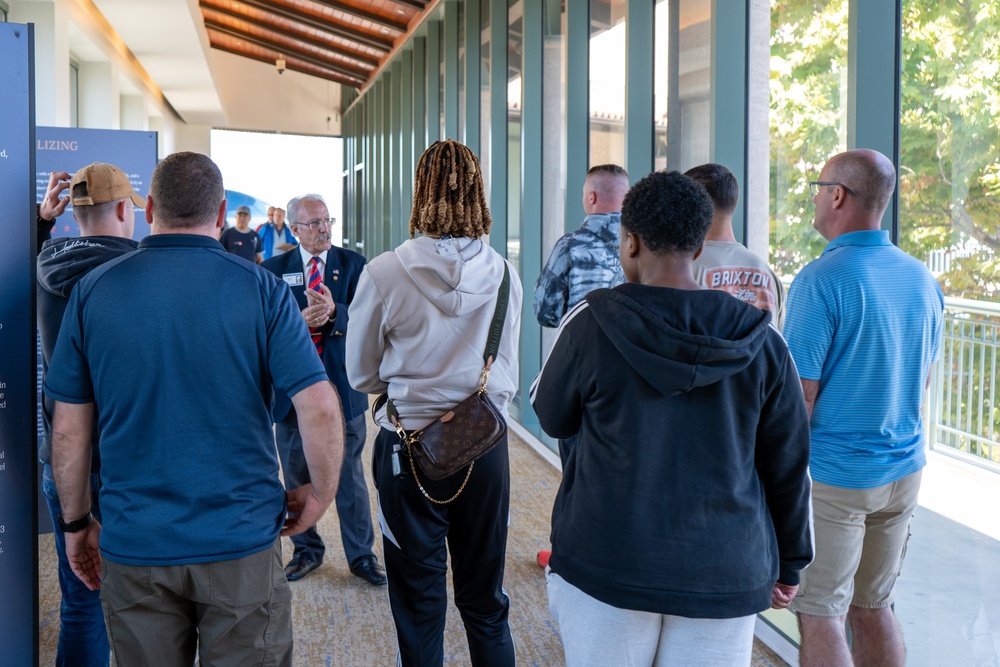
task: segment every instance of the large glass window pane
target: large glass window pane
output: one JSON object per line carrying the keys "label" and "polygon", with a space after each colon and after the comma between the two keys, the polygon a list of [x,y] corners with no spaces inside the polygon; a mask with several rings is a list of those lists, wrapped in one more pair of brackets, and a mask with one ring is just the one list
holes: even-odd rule
{"label": "large glass window pane", "polygon": [[[565,232],[565,204],[567,173],[566,155],[567,137],[566,80],[567,16],[565,4],[560,0],[544,0],[543,29],[543,162],[542,166],[543,190],[543,257],[547,257],[552,246]],[[575,165],[582,171],[583,165]]]}
{"label": "large glass window pane", "polygon": [[480,0],[481,41],[480,106],[480,159],[483,175],[486,200],[490,202],[491,180],[491,98],[490,94],[491,86],[491,0]]}
{"label": "large glass window pane", "polygon": [[590,123],[590,166],[609,163],[624,165],[625,146],[626,18],[628,0],[591,0],[590,77],[589,89]]}
{"label": "large glass window pane", "polygon": [[507,256],[520,274],[521,206],[521,125],[523,54],[523,0],[508,0],[508,138],[508,182],[507,186],[508,218]]}
{"label": "large glass window pane", "polygon": [[905,0],[903,4],[902,76],[900,132],[900,247],[930,265],[947,295],[994,302],[1000,301],[1000,267],[995,260],[995,250],[1000,247],[1000,10],[994,1]]}
{"label": "large glass window pane", "polygon": [[[928,408],[928,465],[924,472],[919,507],[912,522],[914,538],[898,588],[897,615],[906,634],[907,654],[924,656],[928,664],[1000,664],[1000,592],[994,566],[1000,559],[1000,524],[997,520],[997,503],[1000,498],[1000,437],[998,333],[1000,326],[1000,272],[996,252],[1000,244],[1000,6],[996,0],[902,0],[899,219],[899,246],[928,265],[946,295],[945,332],[940,361],[934,371]],[[911,562],[920,568],[912,578]]]}
{"label": "large glass window pane", "polygon": [[[848,38],[848,0],[771,0],[770,100],[770,264],[787,285],[802,266],[820,255],[827,242],[812,227],[814,211],[808,180],[815,180],[827,158],[846,149],[846,117]],[[769,610],[761,616],[778,632],[794,643],[798,643],[798,631],[794,615],[788,611]]]}
{"label": "large glass window pane", "polygon": [[446,131],[446,117],[447,113],[446,90],[446,74],[447,52],[444,37],[443,4],[442,9],[439,14],[442,18],[436,25],[436,31],[439,41],[439,79],[438,79],[440,111],[439,124],[439,136],[441,140],[450,139],[454,139],[454,137],[448,137]]}
{"label": "large glass window pane", "polygon": [[847,127],[846,100],[847,92],[848,0],[772,0],[771,21],[770,169],[771,267],[788,282],[804,264],[820,255],[827,242],[812,227],[814,210],[807,181],[816,179],[823,165],[829,157],[846,149]]}
{"label": "large glass window pane", "polygon": [[458,38],[458,69],[457,73],[458,91],[458,140],[464,143],[468,143],[466,136],[466,53],[465,43],[466,39],[465,31],[465,3],[461,2],[457,4]]}
{"label": "large glass window pane", "polygon": [[654,88],[655,157],[655,169],[684,170],[709,161],[710,114],[712,0],[658,0],[655,7]]}

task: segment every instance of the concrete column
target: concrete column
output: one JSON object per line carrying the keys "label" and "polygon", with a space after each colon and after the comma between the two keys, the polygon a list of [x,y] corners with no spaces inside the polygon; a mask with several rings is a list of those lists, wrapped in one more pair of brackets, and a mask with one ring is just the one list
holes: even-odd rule
{"label": "concrete column", "polygon": [[150,129],[145,100],[139,95],[122,95],[120,99],[120,128],[126,130],[146,131]]}
{"label": "concrete column", "polygon": [[80,62],[79,67],[79,126],[84,128],[105,129],[120,129],[121,125],[120,98],[118,76],[115,66],[109,62]]}
{"label": "concrete column", "polygon": [[13,23],[34,23],[35,53],[35,108],[36,125],[68,127],[71,120],[69,70],[70,57],[68,44],[69,16],[64,0],[42,0],[38,1],[18,1],[9,3],[9,21]]}

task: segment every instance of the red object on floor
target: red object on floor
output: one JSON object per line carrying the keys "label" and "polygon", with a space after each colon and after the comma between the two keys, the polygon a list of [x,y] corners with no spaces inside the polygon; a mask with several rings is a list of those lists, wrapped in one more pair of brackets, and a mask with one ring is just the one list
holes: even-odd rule
{"label": "red object on floor", "polygon": [[548,550],[543,550],[538,552],[536,559],[537,562],[540,567],[544,568],[548,566],[549,561],[552,552]]}

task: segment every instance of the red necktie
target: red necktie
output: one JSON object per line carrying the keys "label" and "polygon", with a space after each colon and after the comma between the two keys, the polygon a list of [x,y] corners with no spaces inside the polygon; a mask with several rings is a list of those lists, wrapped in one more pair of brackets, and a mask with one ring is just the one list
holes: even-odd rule
{"label": "red necktie", "polygon": [[[322,281],[319,266],[319,258],[313,257],[310,261],[310,268],[308,284],[308,288],[312,290],[319,291],[320,285]],[[310,334],[317,351],[320,356],[322,356],[323,350],[323,338],[322,327],[310,328]]]}

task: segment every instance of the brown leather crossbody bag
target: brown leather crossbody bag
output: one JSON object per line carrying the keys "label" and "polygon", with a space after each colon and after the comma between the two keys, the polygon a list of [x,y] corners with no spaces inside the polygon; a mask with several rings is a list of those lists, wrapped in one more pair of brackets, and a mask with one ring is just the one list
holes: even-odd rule
{"label": "brown leather crossbody bag", "polygon": [[[489,396],[487,386],[491,365],[497,356],[509,299],[510,281],[509,270],[505,262],[504,272],[484,354],[484,362],[478,390],[438,419],[420,430],[408,432],[402,428],[398,413],[391,399],[385,393],[377,399],[372,410],[373,415],[385,402],[388,416],[407,448],[411,469],[419,489],[428,500],[437,504],[447,504],[456,499],[464,489],[471,475],[475,461],[489,452],[503,439],[507,432],[506,421]],[[446,500],[438,500],[429,495],[421,483],[417,468],[430,480],[437,481],[453,475],[468,466],[462,485],[452,497]]]}

